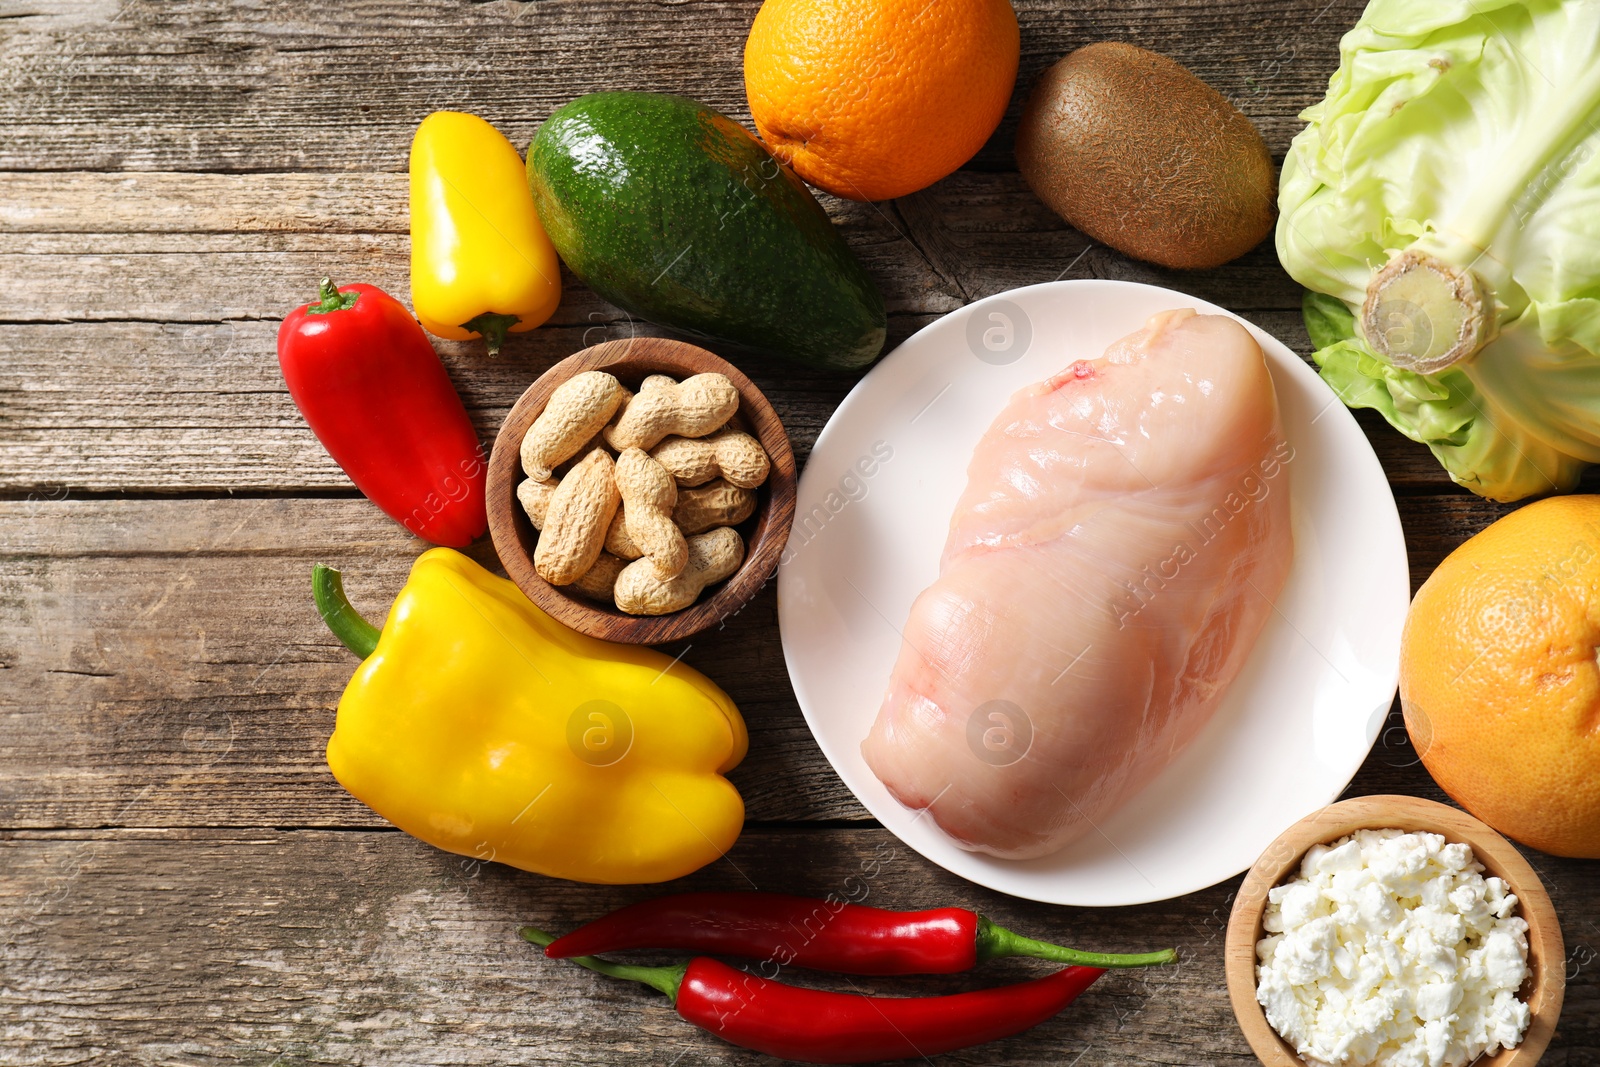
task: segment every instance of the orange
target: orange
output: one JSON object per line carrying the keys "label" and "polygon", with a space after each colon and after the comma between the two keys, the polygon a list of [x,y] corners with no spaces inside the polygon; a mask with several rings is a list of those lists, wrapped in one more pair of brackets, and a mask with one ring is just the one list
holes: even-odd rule
{"label": "orange", "polygon": [[1019,28],[1009,0],[766,0],[756,17],[746,44],[744,65],[747,96],[758,131],[775,155],[810,183],[839,197],[871,201],[898,197],[922,189],[959,168],[978,151],[999,124],[1014,86],[1019,60]]}
{"label": "orange", "polygon": [[1537,849],[1562,856],[1600,858],[1600,530],[1600,496],[1571,496],[1537,501],[1501,519],[1457,548],[1420,588],[1412,604],[1402,639],[1400,694],[1410,738],[1434,778],[1459,803],[1499,831]]}

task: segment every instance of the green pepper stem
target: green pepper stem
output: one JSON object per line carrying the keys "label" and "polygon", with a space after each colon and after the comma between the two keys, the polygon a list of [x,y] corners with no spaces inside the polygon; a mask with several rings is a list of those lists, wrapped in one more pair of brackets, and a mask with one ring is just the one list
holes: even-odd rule
{"label": "green pepper stem", "polygon": [[979,963],[999,958],[1018,956],[1034,957],[1067,964],[1105,968],[1128,968],[1173,963],[1178,958],[1174,949],[1140,954],[1108,954],[1082,951],[1025,937],[979,916],[977,935],[977,957]]}
{"label": "green pepper stem", "polygon": [[[658,990],[674,1003],[688,966],[688,962],[667,966],[645,966],[619,963],[594,956],[567,957],[567,961],[608,976],[642,983]],[[554,936],[529,925],[519,929],[518,934],[525,941],[546,947],[555,940]]]}
{"label": "green pepper stem", "polygon": [[329,277],[324,277],[320,282],[318,294],[319,301],[307,307],[307,314],[323,314],[353,308],[361,294],[356,291],[341,293]]}
{"label": "green pepper stem", "polygon": [[338,639],[352,652],[364,660],[376,650],[381,630],[373,626],[352,607],[343,589],[341,572],[319,563],[313,566],[313,592],[316,605],[323,620]]}
{"label": "green pepper stem", "polygon": [[509,329],[520,321],[519,316],[489,312],[485,312],[461,324],[461,328],[481,335],[484,338],[489,356],[497,356],[502,348]]}

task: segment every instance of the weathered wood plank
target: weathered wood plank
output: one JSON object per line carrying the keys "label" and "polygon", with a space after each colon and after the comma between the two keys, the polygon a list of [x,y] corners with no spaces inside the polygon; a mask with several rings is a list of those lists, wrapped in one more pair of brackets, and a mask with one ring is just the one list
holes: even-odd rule
{"label": "weathered wood plank", "polygon": [[[2,1063],[756,1063],[681,1024],[655,996],[538,959],[512,935],[523,920],[565,927],[655,890],[574,886],[447,856],[390,830],[338,788],[321,760],[334,702],[353,666],[308,605],[305,577],[314,558],[346,565],[357,604],[379,616],[420,546],[353,494],[287,402],[272,353],[277,318],[325,271],[406,294],[405,154],[417,120],[439,106],[482,112],[521,146],[548,111],[585,90],[626,87],[686,92],[747,122],[738,58],[757,1],[541,0],[227,4],[224,0],[0,0],[0,494],[0,548],[0,828]],[[1018,0],[1025,49],[1018,90],[999,132],[965,170],[922,194],[877,207],[823,200],[889,299],[893,341],[972,298],[1058,276],[1127,278],[1180,289],[1244,312],[1304,354],[1297,291],[1266,248],[1203,276],[1158,271],[1089,245],[1027,193],[1010,154],[1016,119],[1033,76],[1061,54],[1094,39],[1128,39],[1176,56],[1252,115],[1279,156],[1334,67],[1336,39],[1362,2]],[[1221,989],[1220,940],[1231,884],[1146,909],[1083,911],[1038,907],[984,892],[932,868],[868,822],[815,748],[787,686],[770,589],[723,631],[695,641],[685,658],[727,687],[751,723],[752,755],[733,775],[757,821],[730,856],[684,886],[866,892],[871,902],[901,907],[963,902],[1031,933],[1112,949],[1178,943],[1182,969],[1104,979],[1078,1007],[1037,1032],[947,1062],[1029,1064],[1250,1063]],[[486,441],[528,380],[571,350],[638,329],[571,279],[557,319],[491,363],[462,345],[440,346]],[[1401,497],[1415,584],[1459,540],[1506,510],[1448,488],[1433,459],[1367,414],[1360,417]],[[1600,1065],[1599,889],[1589,865],[1530,855],[1557,899],[1573,954],[1566,1020],[1546,1063]],[[786,368],[751,366],[804,455],[853,379]],[[1438,796],[1394,715],[1350,789]],[[216,493],[234,490],[332,493],[334,499],[73,500],[75,491]],[[973,984],[949,978],[875,987],[929,993]],[[987,985],[1039,970],[1002,963],[978,979]],[[839,819],[828,829],[770,824]]]}
{"label": "weathered wood plank", "polygon": [[[0,235],[0,322],[18,323],[111,320],[174,322],[214,322],[239,319],[277,319],[315,295],[316,280],[325,275],[376,284],[403,300],[409,300],[409,240],[397,234],[280,232],[268,230],[240,233],[93,233]],[[939,288],[939,279],[881,215],[868,206],[841,208],[841,226],[879,283],[891,314],[943,313],[965,302]],[[604,309],[607,318],[621,315],[567,276],[563,305],[552,322],[583,323]],[[267,185],[257,191],[264,199],[273,195]],[[1285,302],[1281,293],[1260,303]],[[1263,270],[1269,277],[1278,269],[1270,262]],[[1072,256],[1084,246],[1079,237]]]}
{"label": "weathered wood plank", "polygon": [[[0,488],[23,492],[60,488],[139,491],[348,490],[350,484],[303,423],[282,382],[275,353],[276,322],[242,320],[217,324],[108,323],[0,327],[0,415],[5,449]],[[585,345],[653,332],[650,326],[616,318],[613,310],[603,318],[513,335],[500,359],[488,359],[480,346],[440,342],[439,347],[485,443],[490,445],[508,409],[540,372]],[[848,375],[740,360],[780,411],[801,458],[855,380]]]}
{"label": "weathered wood plank", "polygon": [[[19,322],[97,319],[188,321],[278,317],[305,298],[306,281],[335,270],[406,293],[409,250],[404,174],[331,175],[323,186],[303,175],[61,175],[0,173],[0,321]],[[1038,201],[1017,174],[963,173],[893,204],[865,205],[825,198],[840,227],[880,286],[891,314],[938,314],[994,292],[1066,276],[1114,278],[1167,286],[1240,310],[1298,308],[1302,291],[1281,271],[1269,242],[1234,264],[1209,272],[1175,272],[1136,262],[1084,238]],[[583,321],[596,299],[570,291],[559,321]]]}
{"label": "weathered wood plank", "polygon": [[[326,769],[322,754],[336,702],[355,664],[322,625],[309,598],[309,567],[318,560],[343,567],[358,608],[380,620],[422,545],[361,499],[184,500],[0,500],[0,760],[0,827],[171,826],[378,826],[381,821],[343,793]],[[744,712],[751,731],[750,756],[733,774],[754,821],[865,819],[867,815],[832,772],[804,724],[790,687],[779,642],[774,591],[769,588],[722,630],[694,638],[684,659],[725,687]],[[1415,584],[1457,543],[1505,510],[1470,497],[1406,497],[1402,502]],[[1355,791],[1439,794],[1409,748],[1403,729],[1387,730],[1354,784]],[[481,543],[472,554],[494,567],[492,547]],[[135,794],[144,797],[135,813],[121,810]]]}
{"label": "weathered wood plank", "polygon": [[[30,499],[0,500],[0,560],[196,556],[310,556],[339,550],[381,555],[419,550],[424,546],[352,493],[349,499],[281,498],[187,500],[90,498],[38,494]],[[1404,496],[1397,500],[1406,536],[1414,590],[1459,543],[1521,505],[1495,503],[1467,494],[1448,496]],[[493,562],[487,545],[472,550],[486,562]]]}
{"label": "weathered wood plank", "polygon": [[[362,500],[259,499],[203,502],[17,501],[0,503],[0,661],[7,684],[0,696],[0,825],[103,825],[128,797],[152,786],[142,810],[159,825],[380,825],[381,821],[342,793],[321,756],[337,699],[356,664],[323,627],[309,597],[310,564],[319,560],[346,568],[351,595],[370,618],[381,620],[422,545]],[[684,659],[712,674],[744,711],[752,732],[751,756],[734,775],[754,820],[860,818],[863,812],[822,760],[793,700],[777,639],[775,590],[770,588],[720,630],[694,638]],[[474,551],[483,562],[498,565],[486,541]]]}
{"label": "weathered wood plank", "polygon": [[[305,427],[282,385],[275,354],[276,322],[240,320],[217,323],[104,322],[12,325],[0,328],[0,425],[6,453],[0,468],[0,491],[19,493],[70,490],[165,491],[348,490],[349,483]],[[647,324],[631,323],[589,296],[592,319],[576,318],[568,308],[559,314],[576,320],[513,336],[500,360],[488,360],[477,345],[438,343],[486,444],[522,390],[544,369],[587,344],[657,331]],[[768,363],[728,353],[749,372],[780,412],[801,460],[855,380],[852,376]],[[1426,449],[1403,438],[1369,412],[1359,418],[1394,485],[1408,489],[1457,493]],[[1309,346],[1297,312],[1249,312],[1249,317],[1302,352]],[[931,320],[932,316],[896,316],[892,328],[902,337]]]}
{"label": "weathered wood plank", "polygon": [[[119,0],[55,3],[7,4],[7,31],[0,39],[0,122],[9,134],[0,146],[0,170],[401,170],[411,134],[422,116],[439,108],[469,109],[497,123],[520,148],[550,111],[581,93],[604,88],[683,92],[748,123],[742,80],[742,48],[757,2],[652,3],[647,0],[573,0],[395,3],[355,0],[337,6],[283,2],[244,6],[213,0],[177,3]],[[1024,48],[1018,83],[1006,120],[972,166],[1011,170],[1015,120],[1036,74],[1071,49],[1096,40],[1124,39],[1167,53],[1190,67],[1251,115],[1279,156],[1300,124],[1296,115],[1320,96],[1336,63],[1336,38],[1359,15],[1361,0],[1306,3],[1295,18],[1274,0],[1102,0],[1064,5],[1044,0],[1017,3]]]}
{"label": "weathered wood plank", "polygon": [[406,177],[403,173],[310,173],[232,174],[169,172],[138,173],[43,171],[0,173],[0,234],[43,233],[171,233],[186,234],[272,232],[301,233],[408,233]]}
{"label": "weathered wood plank", "polygon": [[[0,1000],[6,1014],[6,1063],[20,1066],[75,1062],[220,1064],[404,1062],[414,1064],[772,1063],[693,1029],[650,991],[542,959],[514,933],[529,922],[560,930],[662,890],[574,885],[447,855],[394,832],[190,831],[15,833],[0,839],[0,929],[6,930]],[[1025,1035],[931,1062],[1014,1066],[1253,1063],[1230,1012],[1223,981],[1221,945],[1233,881],[1173,902],[1127,909],[1064,909],[1026,903],[976,888],[926,863],[881,829],[747,832],[725,860],[671,887],[675,889],[775,889],[824,896],[829,893],[898,909],[961,904],[1033,935],[1082,946],[1125,950],[1175,945],[1183,961],[1173,968],[1107,975],[1061,1016]],[[1585,863],[1532,855],[1560,910],[1574,955],[1563,1022],[1546,1062],[1584,1066],[1600,1062],[1600,969],[1595,966],[1600,889]],[[1000,960],[967,977],[848,980],[793,970],[786,981],[895,995],[938,993],[1020,980],[1047,969],[1039,963]]]}

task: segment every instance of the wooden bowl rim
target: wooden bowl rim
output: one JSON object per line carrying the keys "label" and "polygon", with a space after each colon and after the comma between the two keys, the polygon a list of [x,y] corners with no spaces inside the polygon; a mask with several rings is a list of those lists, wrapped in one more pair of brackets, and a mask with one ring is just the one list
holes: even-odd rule
{"label": "wooden bowl rim", "polygon": [[1469,845],[1487,874],[1503,878],[1518,898],[1518,914],[1528,922],[1530,977],[1518,993],[1529,1005],[1532,1017],[1521,1045],[1475,1061],[1474,1067],[1531,1067],[1544,1053],[1554,1033],[1564,998],[1566,965],[1564,943],[1555,910],[1541,879],[1513,844],[1482,821],[1461,809],[1422,798],[1399,795],[1376,795],[1350,799],[1324,807],[1293,824],[1268,847],[1246,875],[1236,895],[1229,920],[1225,946],[1226,979],[1234,1013],[1254,1053],[1266,1067],[1306,1067],[1305,1062],[1272,1027],[1256,997],[1255,946],[1261,936],[1268,891],[1296,869],[1305,853],[1315,844],[1331,842],[1361,829],[1395,829],[1433,832]]}
{"label": "wooden bowl rim", "polygon": [[[753,598],[775,571],[792,525],[796,495],[796,475],[792,448],[780,418],[757,386],[735,366],[703,348],[671,338],[637,337],[601,343],[576,352],[546,370],[521,395],[499,427],[490,456],[486,489],[491,538],[507,574],[537,606],[568,627],[595,638],[637,644],[665,643],[697,634],[737,612]],[[581,372],[591,370],[622,371],[625,379],[663,372],[678,377],[713,371],[726,375],[740,394],[739,414],[748,422],[772,462],[768,480],[762,487],[742,566],[711,593],[687,608],[663,616],[635,616],[584,599],[549,584],[533,569],[532,548],[537,536],[516,498],[516,488],[524,478],[520,457],[521,440],[558,385]]]}

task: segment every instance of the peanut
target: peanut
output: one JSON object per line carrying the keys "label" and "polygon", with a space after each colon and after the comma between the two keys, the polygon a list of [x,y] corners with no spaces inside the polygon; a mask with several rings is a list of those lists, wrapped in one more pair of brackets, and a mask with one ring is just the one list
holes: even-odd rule
{"label": "peanut", "polygon": [[672,517],[684,535],[698,534],[715,527],[736,525],[751,516],[756,507],[756,494],[750,489],[733,485],[721,478],[702,487],[687,489],[680,493]]}
{"label": "peanut", "polygon": [[688,560],[684,571],[676,577],[664,580],[658,577],[650,560],[641,559],[627,565],[617,577],[614,592],[617,607],[627,613],[637,615],[665,615],[691,606],[706,586],[730,576],[742,563],[744,555],[743,542],[735,530],[723,527],[688,539]]}
{"label": "peanut", "polygon": [[621,501],[614,475],[614,462],[603,449],[595,449],[586,455],[560,482],[550,496],[543,526],[534,554],[535,571],[554,586],[570,585],[594,566],[601,552],[606,531]]}
{"label": "peanut", "polygon": [[608,603],[613,602],[613,591],[618,576],[627,565],[627,561],[603,551],[594,565],[571,585],[572,590],[592,599]]}
{"label": "peanut", "polygon": [[624,510],[620,507],[607,531],[603,549],[625,560],[635,560],[641,557],[644,553],[630,537],[626,527]]}
{"label": "peanut", "polygon": [[572,457],[555,467],[556,476],[562,476],[584,456],[596,448],[608,448],[605,438],[606,431],[617,421],[627,403],[635,394],[623,385],[621,391],[621,398],[616,411],[606,425],[596,432]]}
{"label": "peanut", "polygon": [[600,439],[595,442],[596,447],[609,447],[605,439],[614,428],[622,416],[628,405],[632,401],[636,394],[625,386],[620,386],[621,392],[621,400],[616,410],[607,422],[596,435]]}
{"label": "peanut", "polygon": [[618,452],[631,447],[649,450],[669,435],[697,438],[710,433],[723,425],[738,410],[739,394],[727,377],[717,373],[701,373],[677,383],[666,375],[653,375],[645,379],[637,395],[628,402],[615,426],[607,429],[606,440]]}
{"label": "peanut", "polygon": [[683,571],[687,561],[687,546],[683,535],[673,521],[672,514],[678,496],[676,483],[662,466],[641,449],[631,448],[622,451],[616,461],[615,476],[622,503],[624,530],[628,537],[655,566],[657,577],[664,579],[675,577]]}
{"label": "peanut", "polygon": [[529,478],[520,483],[517,492],[517,497],[535,530],[542,529],[547,515],[550,500],[558,485],[555,479],[539,481]]}
{"label": "peanut", "polygon": [[597,433],[582,445],[572,456],[561,462],[554,465],[552,469],[554,478],[558,479],[564,476],[574,466],[596,448],[606,449],[606,447],[602,431]]}
{"label": "peanut", "polygon": [[700,440],[669,436],[650,453],[682,486],[697,486],[719,476],[737,487],[753,489],[762,484],[769,475],[770,462],[760,444],[753,436],[726,427]]}
{"label": "peanut", "polygon": [[602,371],[586,371],[569,379],[554,390],[545,408],[535,420],[521,442],[520,455],[525,474],[537,481],[550,479],[553,467],[575,454],[606,425],[623,401],[626,392],[614,376]]}

